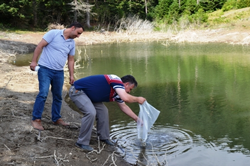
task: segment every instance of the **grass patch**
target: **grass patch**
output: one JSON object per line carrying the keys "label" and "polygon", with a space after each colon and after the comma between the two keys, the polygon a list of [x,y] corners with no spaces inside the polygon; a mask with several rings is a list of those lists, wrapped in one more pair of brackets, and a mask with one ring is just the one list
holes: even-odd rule
{"label": "grass patch", "polygon": [[234,30],[243,31],[250,27],[250,7],[246,7],[248,8],[244,8],[235,10],[226,11],[220,10],[207,14],[208,16],[207,22],[203,23],[191,21],[186,18],[180,19],[179,22],[175,22],[171,25],[164,23],[165,22],[154,24],[158,26],[157,27],[156,29],[160,31],[166,32],[170,32],[174,34],[179,32],[181,31],[198,29],[199,30],[204,29],[202,30],[211,29],[216,29],[223,28],[229,30],[236,29]]}
{"label": "grass patch", "polygon": [[211,25],[211,27],[217,26],[221,26],[220,25],[225,27],[224,23],[225,24],[227,24],[228,28],[236,28],[236,27],[240,28],[249,27],[250,23],[248,23],[250,18],[250,9],[249,7],[247,8],[240,9],[234,10],[232,10],[224,12],[221,10],[216,11],[207,15],[209,16],[208,21],[209,25]]}

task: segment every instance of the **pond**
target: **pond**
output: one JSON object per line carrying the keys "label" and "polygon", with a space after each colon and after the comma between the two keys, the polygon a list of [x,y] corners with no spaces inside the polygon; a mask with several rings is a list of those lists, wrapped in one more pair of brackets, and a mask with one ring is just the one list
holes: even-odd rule
{"label": "pond", "polygon": [[[161,42],[150,42],[148,43],[128,43],[82,46],[77,48],[75,58],[77,62],[76,79],[90,75],[99,74],[115,74],[119,76],[130,74],[134,76],[138,83],[138,87],[132,91],[132,95],[145,97],[150,104],[160,111],[160,115],[148,134],[148,138],[145,146],[141,146],[141,142],[137,138],[137,129],[136,123],[122,112],[119,109],[116,103],[107,103],[110,115],[110,121],[111,139],[117,142],[118,146],[117,150],[124,155],[125,160],[131,164],[146,165],[193,166],[232,166],[239,165],[244,166],[249,164],[250,160],[250,87],[250,48],[247,46],[220,44],[216,43],[212,44],[176,44]],[[139,112],[139,105],[135,103],[128,104],[137,115]],[[16,63],[20,63],[17,58]]]}

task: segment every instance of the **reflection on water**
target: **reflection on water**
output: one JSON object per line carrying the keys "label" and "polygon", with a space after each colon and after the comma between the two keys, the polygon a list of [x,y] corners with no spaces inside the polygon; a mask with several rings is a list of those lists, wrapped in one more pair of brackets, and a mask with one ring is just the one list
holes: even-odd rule
{"label": "reflection on water", "polygon": [[[249,128],[250,124],[250,73],[250,47],[244,46],[235,46],[223,44],[171,44],[167,47],[158,42],[151,43],[125,43],[117,44],[97,45],[82,47],[78,47],[76,53],[77,68],[75,73],[76,79],[90,75],[99,74],[114,74],[121,76],[129,74],[134,75],[138,82],[138,87],[132,91],[132,95],[141,96],[145,97],[149,103],[161,112],[153,128],[149,133],[147,142],[144,148],[137,139],[137,135],[136,124],[119,109],[116,103],[106,103],[110,114],[111,137],[119,143],[121,153],[125,153],[125,159],[131,163],[137,163],[141,165],[155,165],[159,162],[161,165],[182,166],[232,166],[237,165],[244,166],[249,164],[250,160],[250,132]],[[140,113],[138,104],[128,104],[136,114]]]}

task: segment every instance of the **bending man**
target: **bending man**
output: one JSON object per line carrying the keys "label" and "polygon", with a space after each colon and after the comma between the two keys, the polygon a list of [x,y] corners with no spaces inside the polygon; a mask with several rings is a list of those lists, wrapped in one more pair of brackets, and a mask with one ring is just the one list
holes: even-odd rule
{"label": "bending man", "polygon": [[129,94],[131,90],[137,86],[137,83],[134,77],[130,75],[127,75],[121,78],[115,75],[93,75],[78,80],[74,82],[74,85],[70,87],[69,95],[71,99],[75,104],[84,114],[84,116],[81,121],[81,126],[79,136],[76,145],[81,148],[88,151],[92,151],[94,149],[88,145],[91,138],[92,128],[94,124],[95,118],[97,121],[97,133],[99,136],[100,140],[109,145],[114,145],[109,139],[109,118],[108,111],[107,107],[102,102],[109,102],[116,101],[121,110],[126,114],[137,122],[138,116],[124,103],[126,102],[131,103],[136,102],[140,104],[144,103],[146,99],[142,97],[133,96]]}
{"label": "bending man", "polygon": [[37,65],[37,61],[40,54],[41,54],[40,58],[38,62],[40,68],[38,71],[39,88],[39,92],[36,98],[33,110],[32,126],[36,129],[40,130],[44,130],[44,129],[41,123],[41,119],[44,107],[45,102],[47,98],[50,85],[51,85],[51,91],[53,96],[52,111],[52,120],[54,124],[66,126],[70,124],[64,122],[61,118],[60,114],[62,101],[62,89],[64,81],[64,65],[68,59],[68,65],[70,77],[70,84],[73,84],[74,80],[74,61],[75,47],[75,43],[73,39],[80,36],[84,29],[81,24],[77,23],[73,23],[67,28],[63,30],[53,29],[46,33],[43,38],[37,46],[34,52],[32,61],[30,65],[30,69],[34,71]]}

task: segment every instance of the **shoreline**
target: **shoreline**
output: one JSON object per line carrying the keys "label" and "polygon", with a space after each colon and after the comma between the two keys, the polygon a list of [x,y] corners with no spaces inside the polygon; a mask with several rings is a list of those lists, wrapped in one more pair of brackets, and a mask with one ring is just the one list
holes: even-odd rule
{"label": "shoreline", "polygon": [[[124,166],[130,165],[119,155],[114,154],[115,149],[111,147],[105,146],[103,151],[98,145],[95,134],[92,137],[91,144],[97,152],[89,154],[75,147],[75,141],[77,140],[81,115],[69,107],[65,100],[63,100],[61,113],[64,120],[72,124],[72,128],[65,128],[53,125],[50,118],[50,113],[52,98],[50,91],[45,105],[42,120],[45,129],[39,137],[38,131],[33,129],[30,122],[35,98],[38,92],[38,86],[37,73],[30,70],[28,66],[19,67],[14,65],[9,64],[7,59],[20,50],[20,43],[16,45],[16,42],[22,42],[24,50],[30,50],[27,48],[32,48],[39,43],[45,33],[35,33],[17,34],[0,32],[0,40],[4,40],[7,44],[0,50],[0,116],[0,133],[1,147],[0,158],[1,163],[6,164],[11,163],[15,164],[34,165],[53,165],[55,160],[62,159],[60,164],[69,165],[81,165],[83,162],[85,166],[108,164],[109,165],[113,162],[111,157],[117,158],[115,165]],[[152,33],[128,35],[130,34],[120,34],[108,32],[101,33],[97,32],[84,32],[79,38],[75,39],[77,45],[84,45],[129,42],[139,42],[160,41],[167,44],[170,42],[183,43],[187,42],[198,43],[206,43],[215,42],[233,44],[239,44],[246,45],[250,44],[250,31],[242,31],[219,29],[214,30],[188,30],[180,32],[176,34],[170,33],[162,33],[158,32]],[[63,99],[67,95],[68,79],[65,77],[65,83],[63,87]],[[11,51],[6,53],[7,50],[3,50],[4,47]],[[4,42],[0,42],[0,46],[3,46]],[[5,55],[3,55],[3,51],[5,51]],[[21,56],[20,54],[15,56]]]}
{"label": "shoreline", "polygon": [[[193,29],[178,31],[179,32],[174,31],[162,32],[140,33],[133,34],[110,32],[107,31],[103,32],[85,32],[78,38],[74,39],[77,46],[78,45],[86,45],[111,43],[134,42],[143,42],[158,41],[180,43],[186,42],[197,43],[225,43],[229,44],[250,45],[250,30],[246,29],[239,29],[219,28],[215,29],[193,30]],[[33,44],[37,45],[41,40],[43,36],[46,32],[31,32],[23,34],[7,33],[0,31],[0,40],[4,40],[9,41],[26,43]]]}

